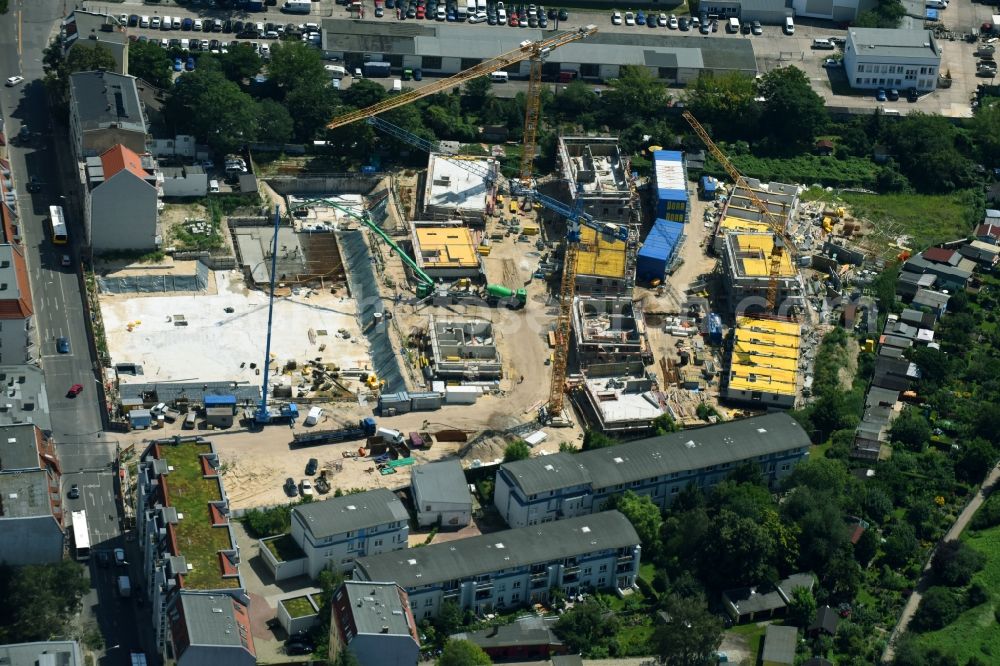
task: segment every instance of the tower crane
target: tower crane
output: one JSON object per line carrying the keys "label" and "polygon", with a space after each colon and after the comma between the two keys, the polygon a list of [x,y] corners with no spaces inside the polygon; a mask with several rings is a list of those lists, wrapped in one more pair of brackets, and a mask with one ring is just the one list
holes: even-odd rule
{"label": "tower crane", "polygon": [[712,154],[729,175],[736,185],[746,191],[751,201],[761,214],[763,219],[773,231],[774,241],[769,259],[769,278],[766,298],[767,312],[778,314],[777,292],[782,259],[786,251],[791,251],[791,244],[787,239],[784,222],[773,214],[765,202],[760,199],[721,149],[716,145],[700,122],[688,111],[684,111],[682,115]]}
{"label": "tower crane", "polygon": [[[541,61],[555,48],[589,37],[597,32],[596,26],[588,25],[573,31],[562,32],[546,39],[533,42],[525,39],[517,48],[485,61],[454,75],[403,93],[398,94],[371,106],[336,117],[327,124],[327,129],[335,129],[406,105],[420,99],[446,90],[528,59],[532,60],[531,81],[539,80],[534,84],[540,94]],[[536,135],[539,106],[536,101],[534,110],[531,139]],[[525,130],[527,139],[529,129],[526,124]],[[529,97],[532,89],[529,83]],[[524,162],[522,158],[522,172],[524,167]],[[529,112],[532,105],[529,101]]]}

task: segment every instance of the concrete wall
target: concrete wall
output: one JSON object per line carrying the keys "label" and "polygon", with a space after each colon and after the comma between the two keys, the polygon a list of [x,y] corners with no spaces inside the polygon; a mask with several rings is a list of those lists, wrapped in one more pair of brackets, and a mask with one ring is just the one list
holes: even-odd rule
{"label": "concrete wall", "polygon": [[[290,561],[279,561],[267,547],[264,542],[270,539],[262,539],[259,542],[259,550],[261,559],[269,570],[276,581],[283,580],[306,574],[308,571],[308,559],[305,557]],[[280,538],[282,537],[272,537],[271,539]]]}
{"label": "concrete wall", "polygon": [[441,527],[445,529],[462,527],[468,525],[471,520],[472,507],[471,502],[467,504],[432,503],[428,510],[422,511],[418,506],[418,524],[423,527],[432,525],[440,521]]}
{"label": "concrete wall", "polygon": [[187,157],[192,159],[196,157],[196,141],[194,137],[189,135],[178,135],[171,139],[151,139],[149,150],[155,157],[176,156]]}
{"label": "concrete wall", "polygon": [[98,253],[108,250],[145,250],[154,249],[158,214],[157,209],[157,192],[155,187],[127,171],[122,171],[90,191],[90,242],[94,251]]}
{"label": "concrete wall", "polygon": [[146,133],[117,128],[107,128],[105,129],[97,129],[83,132],[82,141],[80,145],[81,153],[79,157],[85,157],[98,156],[118,144],[122,144],[137,154],[141,155],[146,152]]}
{"label": "concrete wall", "polygon": [[274,177],[266,180],[269,186],[279,194],[284,195],[292,194],[309,195],[362,193],[366,194],[375,188],[383,178],[384,174],[330,174],[305,177]]}
{"label": "concrete wall", "polygon": [[163,196],[168,197],[198,197],[205,196],[208,192],[208,177],[205,172],[190,174],[186,173],[181,177],[170,177],[165,175],[162,187]]}
{"label": "concrete wall", "polygon": [[311,595],[304,595],[313,607],[316,612],[310,615],[294,618],[292,618],[282,601],[278,602],[277,617],[281,625],[289,635],[307,631],[313,627],[318,621],[318,605]]}

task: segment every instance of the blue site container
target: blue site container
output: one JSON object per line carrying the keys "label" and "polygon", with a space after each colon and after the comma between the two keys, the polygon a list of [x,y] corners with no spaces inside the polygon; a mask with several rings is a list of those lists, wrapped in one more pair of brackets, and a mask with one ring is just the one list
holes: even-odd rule
{"label": "blue site container", "polygon": [[685,225],[680,222],[661,219],[657,219],[637,254],[636,273],[640,280],[650,281],[663,279],[666,270],[679,248],[684,234]]}
{"label": "blue site container", "polygon": [[213,407],[236,406],[237,402],[236,396],[231,394],[225,395],[204,395],[204,405],[206,408]]}

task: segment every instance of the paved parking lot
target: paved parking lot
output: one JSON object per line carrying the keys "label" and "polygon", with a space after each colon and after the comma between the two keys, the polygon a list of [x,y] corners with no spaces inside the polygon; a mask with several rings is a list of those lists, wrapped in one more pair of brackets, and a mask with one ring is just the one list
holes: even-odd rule
{"label": "paved parking lot", "polygon": [[[814,87],[833,111],[860,113],[874,112],[879,106],[905,114],[912,110],[954,117],[971,116],[970,98],[977,84],[990,81],[976,76],[974,46],[963,41],[938,40],[942,53],[942,72],[951,72],[952,86],[947,89],[941,88],[911,104],[905,101],[878,103],[871,92],[856,93],[850,89],[842,70],[823,68],[824,58],[839,55],[839,51],[816,51],[811,48],[812,40],[817,37],[846,36],[846,30],[837,29],[829,22],[797,18],[795,36],[784,35],[779,26],[764,26],[762,36],[727,34],[721,24],[718,31],[706,36],[693,29],[687,32],[660,27],[611,25],[611,11],[571,10],[567,21],[549,21],[549,29],[573,29],[594,23],[601,32],[633,32],[676,36],[698,40],[752,39],[759,71],[763,73],[785,66],[795,66],[805,71]],[[134,0],[120,4],[103,2],[85,3],[88,9],[118,14],[163,15],[186,17],[236,18],[258,22],[293,23],[320,22],[323,17],[351,18],[346,7],[327,0],[317,3],[310,16],[284,14],[272,7],[266,13],[224,12],[206,7],[177,7],[167,3],[157,6],[145,5]],[[959,35],[973,30],[990,18],[993,8],[965,0],[956,0],[950,8],[941,12],[941,21]],[[233,34],[137,29],[136,33],[157,39],[190,38],[236,40]],[[398,22],[391,9],[380,19],[374,18],[374,0],[364,0],[366,20],[389,23]],[[521,87],[513,82],[508,89],[498,85],[496,93],[502,96],[513,96]],[[521,29],[508,26],[493,26],[483,23],[468,27],[488,31]],[[919,20],[905,18],[906,25],[919,25]],[[259,39],[241,41],[274,42]],[[519,3],[507,2],[509,8]],[[342,83],[349,85],[349,78]]]}

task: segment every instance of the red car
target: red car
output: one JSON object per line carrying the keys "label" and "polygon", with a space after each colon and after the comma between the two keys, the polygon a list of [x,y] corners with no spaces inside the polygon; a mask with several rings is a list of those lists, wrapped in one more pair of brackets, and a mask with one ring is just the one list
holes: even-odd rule
{"label": "red car", "polygon": [[426,11],[424,6],[417,6],[416,11],[416,18],[419,19],[424,19],[426,14],[425,13]]}
{"label": "red car", "polygon": [[517,16],[513,14],[512,14],[509,19],[509,26],[514,27],[519,27],[519,20]]}
{"label": "red car", "polygon": [[70,388],[67,394],[68,397],[75,397],[79,395],[83,390],[83,385],[79,384],[73,384]]}

